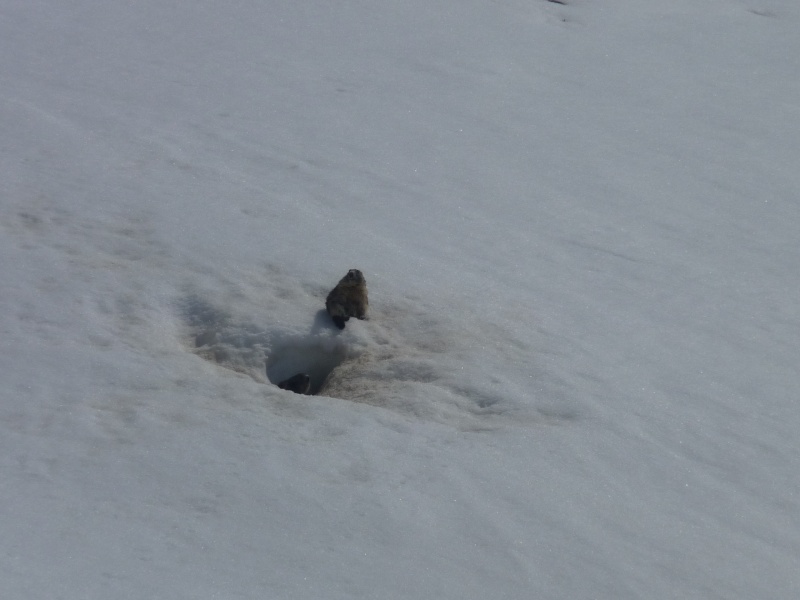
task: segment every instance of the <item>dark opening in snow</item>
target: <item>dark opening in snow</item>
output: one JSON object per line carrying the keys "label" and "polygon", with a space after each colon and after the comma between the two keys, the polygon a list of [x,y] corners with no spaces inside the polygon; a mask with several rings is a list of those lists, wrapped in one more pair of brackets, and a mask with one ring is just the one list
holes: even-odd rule
{"label": "dark opening in snow", "polygon": [[346,359],[346,347],[339,345],[329,349],[320,344],[308,339],[299,338],[293,342],[283,344],[270,353],[266,361],[266,375],[270,382],[276,385],[300,373],[305,373],[309,375],[311,382],[310,394],[317,394],[332,371]]}

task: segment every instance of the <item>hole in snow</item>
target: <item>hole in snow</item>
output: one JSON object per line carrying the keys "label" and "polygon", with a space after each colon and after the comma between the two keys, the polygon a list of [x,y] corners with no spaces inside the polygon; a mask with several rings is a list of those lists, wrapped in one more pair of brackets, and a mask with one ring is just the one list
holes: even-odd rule
{"label": "hole in snow", "polygon": [[299,374],[308,374],[310,381],[309,394],[318,394],[331,372],[353,353],[339,335],[329,335],[333,328],[327,326],[327,312],[319,311],[326,316],[325,327],[313,327],[311,334],[291,336],[274,329],[261,327],[238,321],[226,311],[219,309],[199,296],[192,294],[183,299],[178,306],[187,328],[185,342],[192,352],[209,361],[263,383],[268,382],[277,386],[281,383]]}
{"label": "hole in snow", "polygon": [[268,355],[266,362],[266,375],[270,382],[276,385],[300,373],[305,373],[309,375],[311,383],[310,394],[317,394],[332,371],[338,366],[344,362],[347,357],[346,347],[329,339],[318,340],[303,338],[299,338],[291,342],[284,342]]}
{"label": "hole in snow", "polygon": [[[274,387],[277,394],[279,383],[290,381],[283,387],[291,392],[327,396],[385,408],[399,413],[475,431],[505,423],[559,423],[577,419],[577,413],[557,406],[534,409],[534,415],[524,409],[529,393],[527,386],[518,392],[488,370],[474,364],[472,370],[465,370],[458,355],[458,338],[434,320],[398,317],[398,313],[384,313],[380,324],[376,318],[367,331],[359,329],[347,336],[331,327],[326,313],[322,310],[308,333],[291,332],[277,326],[263,327],[240,321],[237,317],[192,294],[179,305],[185,326],[183,340],[189,351],[215,364]],[[309,390],[305,390],[305,379],[301,374],[308,375]],[[454,356],[445,356],[452,347]]]}

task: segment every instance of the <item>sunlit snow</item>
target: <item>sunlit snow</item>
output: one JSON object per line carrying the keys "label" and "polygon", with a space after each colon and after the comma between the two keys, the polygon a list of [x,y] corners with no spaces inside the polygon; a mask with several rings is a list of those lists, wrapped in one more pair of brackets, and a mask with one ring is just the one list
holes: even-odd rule
{"label": "sunlit snow", "polygon": [[[246,598],[287,599],[795,599],[800,597],[800,268],[800,5],[791,0],[452,0],[356,1],[0,0],[0,573],[2,599]],[[362,269],[369,289],[370,317],[337,330],[324,310],[325,295],[350,268]],[[307,372],[315,395],[298,396],[275,385],[298,372]]]}

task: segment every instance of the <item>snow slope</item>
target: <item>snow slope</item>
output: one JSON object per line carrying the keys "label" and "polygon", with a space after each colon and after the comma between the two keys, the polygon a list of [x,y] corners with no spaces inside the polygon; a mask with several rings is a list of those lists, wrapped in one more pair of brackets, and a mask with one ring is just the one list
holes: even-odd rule
{"label": "snow slope", "polygon": [[[230,2],[2,0],[0,4],[0,333],[0,596],[11,599],[48,598],[796,598],[800,589],[800,463],[798,459],[799,260],[800,7],[788,0],[566,0],[344,2]],[[336,330],[323,312],[325,294],[350,267],[363,270],[370,290],[371,319]],[[322,394],[301,398],[272,384],[302,369],[310,372]]]}

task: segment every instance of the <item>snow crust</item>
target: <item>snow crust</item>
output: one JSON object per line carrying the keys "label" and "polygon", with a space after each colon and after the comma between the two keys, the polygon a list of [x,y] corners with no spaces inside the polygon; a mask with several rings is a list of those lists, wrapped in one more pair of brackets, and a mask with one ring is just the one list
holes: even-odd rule
{"label": "snow crust", "polygon": [[[11,0],[0,2],[0,334],[0,591],[3,598],[328,598],[755,598],[794,599],[800,591],[800,464],[798,460],[800,320],[800,160],[800,7],[788,0],[565,0],[341,2]],[[324,296],[351,267],[363,270],[370,291],[370,318],[336,330],[324,312]],[[317,396],[297,396],[274,385],[298,371],[309,371]]]}

